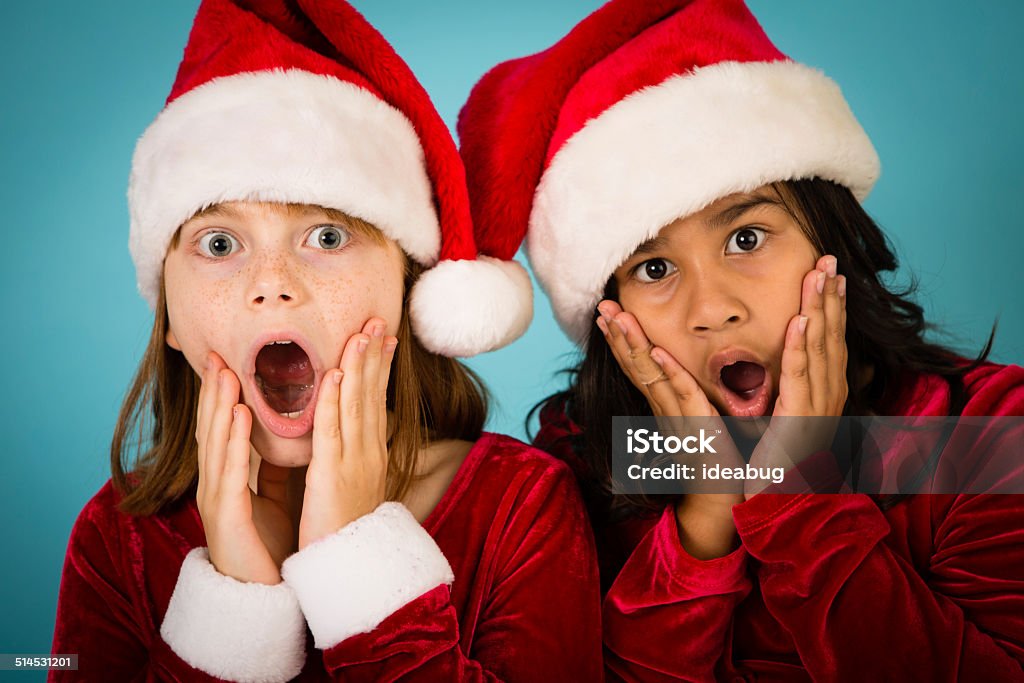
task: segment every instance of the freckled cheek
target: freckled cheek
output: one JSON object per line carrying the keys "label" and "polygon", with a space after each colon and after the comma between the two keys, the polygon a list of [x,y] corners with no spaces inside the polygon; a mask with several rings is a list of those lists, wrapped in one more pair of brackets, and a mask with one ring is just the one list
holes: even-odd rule
{"label": "freckled cheek", "polygon": [[329,287],[329,293],[325,301],[326,305],[321,310],[323,321],[327,328],[341,332],[346,338],[359,331],[370,317],[380,317],[386,321],[389,334],[396,334],[401,319],[402,311],[402,274],[376,271],[343,281],[333,281]]}
{"label": "freckled cheek", "polygon": [[193,282],[186,286],[179,286],[169,283],[166,294],[170,325],[186,357],[194,368],[198,368],[205,364],[206,354],[212,349],[230,361],[232,323],[225,287],[204,286]]}

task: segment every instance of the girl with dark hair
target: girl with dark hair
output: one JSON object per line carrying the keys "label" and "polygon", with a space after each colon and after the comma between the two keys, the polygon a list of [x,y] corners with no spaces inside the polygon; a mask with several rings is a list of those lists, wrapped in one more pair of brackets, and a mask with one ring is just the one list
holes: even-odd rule
{"label": "girl with dark hair", "polygon": [[[603,564],[605,664],[610,678],[633,680],[1024,680],[1024,500],[1014,495],[900,495],[789,493],[748,483],[726,493],[691,492],[669,499],[612,495],[613,416],[739,418],[739,430],[720,436],[720,451],[739,458],[743,440],[753,440],[750,465],[776,464],[803,448],[807,459],[785,463],[794,472],[814,471],[836,458],[828,451],[840,416],[1018,416],[1024,414],[1024,369],[986,362],[991,340],[973,362],[925,340],[923,311],[905,292],[893,292],[881,279],[898,265],[884,235],[860,206],[879,175],[877,154],[832,80],[781,55],[740,0],[612,1],[583,21],[549,50],[495,67],[475,88],[459,119],[475,219],[483,229],[524,236],[532,264],[562,326],[584,349],[567,390],[544,401],[536,443],[571,463],[584,489]],[[808,444],[783,428],[792,419],[818,419],[832,429]],[[1015,457],[1006,476],[1019,490],[1024,474]],[[926,490],[931,469],[922,466],[916,477]],[[1021,437],[1019,420],[1004,444]]]}
{"label": "girl with dark hair", "polygon": [[[600,677],[598,568],[581,501],[568,466],[510,437],[482,432],[488,403],[481,382],[455,358],[498,348],[521,334],[531,315],[529,278],[521,267],[497,258],[472,232],[462,163],[450,134],[411,71],[378,32],[346,2],[203,0],[169,102],[136,145],[129,193],[132,253],[140,289],[156,313],[149,345],[123,405],[111,448],[113,478],[86,504],[71,534],[60,588],[53,651],[79,655],[77,671],[51,671],[51,679],[129,681],[372,681],[593,680]],[[500,302],[503,319],[489,313]]]}

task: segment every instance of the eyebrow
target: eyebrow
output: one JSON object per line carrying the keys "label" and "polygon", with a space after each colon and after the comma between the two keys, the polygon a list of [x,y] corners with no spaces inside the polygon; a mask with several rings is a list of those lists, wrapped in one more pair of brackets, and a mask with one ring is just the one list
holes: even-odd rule
{"label": "eyebrow", "polygon": [[659,235],[640,244],[629,257],[631,259],[639,254],[645,254],[657,252],[667,247],[668,239]]}
{"label": "eyebrow", "polygon": [[[781,201],[759,195],[747,195],[741,200],[708,218],[705,225],[708,230],[716,230],[731,224],[747,212],[764,205],[782,207]],[[640,244],[631,254],[630,259],[636,256],[658,252],[666,247],[669,241],[666,237],[659,235]]]}
{"label": "eyebrow", "polygon": [[782,203],[778,200],[758,195],[748,195],[745,199],[734,204],[711,216],[705,223],[706,227],[710,230],[720,229],[732,223],[749,211],[765,205],[780,207]]}
{"label": "eyebrow", "polygon": [[233,208],[221,203],[215,203],[195,213],[189,220],[207,217],[236,217],[240,214]]}

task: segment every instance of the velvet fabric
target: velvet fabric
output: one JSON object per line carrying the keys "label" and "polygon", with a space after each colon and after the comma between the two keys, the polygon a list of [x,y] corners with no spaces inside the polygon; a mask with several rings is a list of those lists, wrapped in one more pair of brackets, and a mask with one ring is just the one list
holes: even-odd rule
{"label": "velvet fabric", "polygon": [[[661,513],[596,527],[604,584],[610,584],[603,605],[605,658],[608,679],[636,681],[1024,681],[1024,495],[914,495],[883,511],[874,499],[862,494],[760,494],[732,508],[740,546],[727,556],[707,561],[695,560],[681,547],[673,505]],[[970,397],[962,414],[974,416],[1024,415],[1024,369],[988,364],[971,372],[965,380]],[[937,376],[908,376],[903,393],[885,411],[892,415],[947,415],[950,397],[947,383]],[[536,443],[562,454],[582,478],[589,476],[582,462],[568,448],[570,434],[579,429],[557,412],[547,411]],[[1024,476],[1024,457],[1016,476]]]}
{"label": "velvet fabric", "polygon": [[[600,598],[593,540],[572,474],[564,464],[511,438],[486,433],[473,447],[437,507],[423,523],[450,563],[455,577],[453,586],[440,585],[394,611],[375,630],[348,638],[325,651],[314,650],[312,635],[307,633],[306,662],[298,681],[477,681],[595,681],[601,678]],[[194,500],[186,500],[159,514],[139,518],[116,511],[118,496],[109,481],[85,507],[72,530],[60,589],[53,653],[79,653],[78,672],[51,672],[50,681],[196,681],[217,680],[187,665],[160,637],[160,626],[185,557],[191,549],[205,545],[205,534]]]}

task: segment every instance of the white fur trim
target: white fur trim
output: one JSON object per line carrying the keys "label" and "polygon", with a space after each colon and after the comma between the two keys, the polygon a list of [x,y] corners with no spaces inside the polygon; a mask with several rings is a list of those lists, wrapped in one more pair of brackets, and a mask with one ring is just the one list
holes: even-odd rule
{"label": "white fur trim", "polygon": [[380,505],[375,511],[352,522],[335,534],[310,545],[287,559],[282,568],[283,577],[296,593],[318,648],[328,649],[354,635],[371,631],[387,617],[409,602],[442,584],[451,584],[454,579],[450,565],[434,540],[402,504],[391,502]]}
{"label": "white fur trim", "polygon": [[445,260],[420,276],[410,296],[410,315],[414,333],[428,350],[450,357],[465,357],[500,348],[520,337],[527,329],[532,319],[532,286],[526,270],[516,262],[481,256],[474,260]]}
{"label": "white fur trim", "polygon": [[314,204],[343,211],[372,223],[397,242],[413,259],[428,266],[435,262],[440,248],[440,232],[422,148],[415,130],[403,114],[368,91],[353,84],[299,70],[277,70],[222,77],[189,91],[170,103],[144,133],[135,148],[129,190],[131,222],[130,246],[141,294],[154,307],[166,250],[175,230],[199,210],[218,202],[241,200]]}
{"label": "white fur trim", "polygon": [[295,595],[287,584],[269,585],[241,582],[219,573],[210,562],[207,548],[195,548],[185,558],[160,631],[162,638],[185,661],[193,667],[225,680],[267,683],[292,680],[302,670],[305,659],[305,623]]}
{"label": "white fur trim", "polygon": [[608,277],[641,245],[674,220],[693,214],[719,198],[781,180],[820,177],[846,185],[863,201],[879,175],[879,160],[871,142],[851,112],[837,85],[817,70],[791,61],[746,63],[721,63],[676,76],[626,97],[589,122],[559,149],[538,185],[530,220],[527,251],[538,280],[548,293],[560,325],[576,342],[584,341]]}

